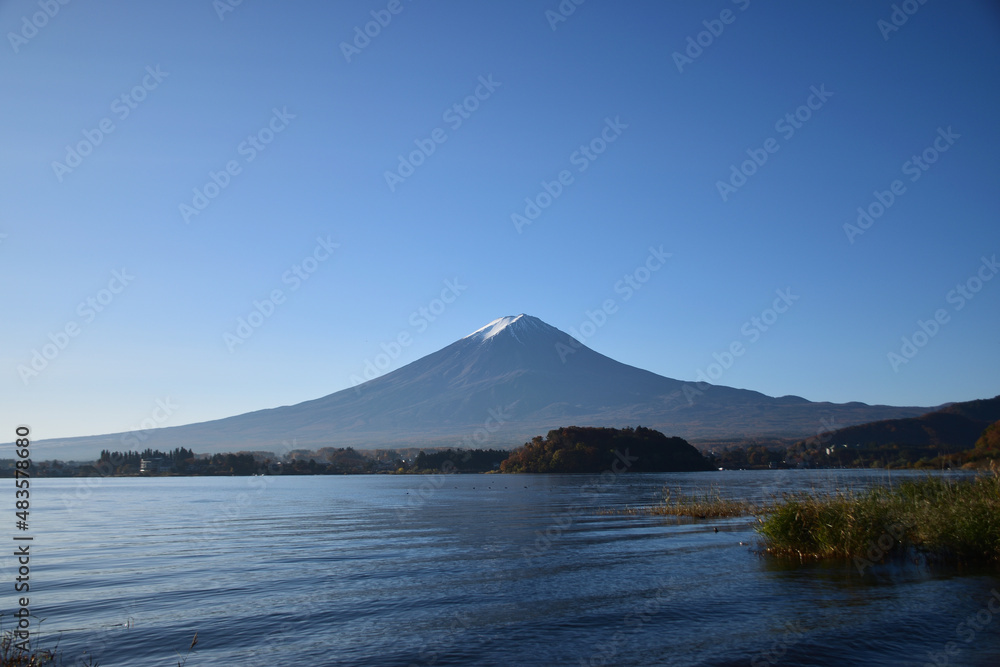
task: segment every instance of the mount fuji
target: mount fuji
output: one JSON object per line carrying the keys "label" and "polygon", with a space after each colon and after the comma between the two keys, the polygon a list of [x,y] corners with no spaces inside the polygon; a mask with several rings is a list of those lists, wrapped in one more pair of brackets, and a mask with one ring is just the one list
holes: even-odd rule
{"label": "mount fuji", "polygon": [[35,456],[65,460],[95,458],[101,449],[120,450],[150,447],[166,451],[182,446],[203,453],[352,446],[358,448],[429,446],[491,447],[511,448],[560,426],[645,426],[694,441],[768,437],[802,438],[816,435],[831,423],[837,428],[878,420],[918,416],[935,408],[818,403],[794,396],[775,398],[753,391],[708,384],[679,381],[615,361],[535,317],[524,315],[501,317],[440,350],[363,384],[306,402],[206,422],[146,431],[141,444],[126,445],[136,434],[113,434],[35,442]]}

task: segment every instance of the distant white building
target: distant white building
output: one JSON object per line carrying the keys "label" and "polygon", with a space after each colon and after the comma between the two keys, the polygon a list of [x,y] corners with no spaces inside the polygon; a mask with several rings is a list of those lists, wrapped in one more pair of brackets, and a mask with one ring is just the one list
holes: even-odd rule
{"label": "distant white building", "polygon": [[159,473],[164,465],[165,461],[163,458],[154,458],[152,459],[140,459],[140,473]]}

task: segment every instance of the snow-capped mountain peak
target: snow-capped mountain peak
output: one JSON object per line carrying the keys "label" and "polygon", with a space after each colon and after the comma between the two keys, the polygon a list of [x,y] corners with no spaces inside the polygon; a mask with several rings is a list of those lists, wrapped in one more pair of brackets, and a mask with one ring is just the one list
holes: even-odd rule
{"label": "snow-capped mountain peak", "polygon": [[483,327],[464,337],[464,340],[483,342],[493,339],[500,334],[505,332],[520,341],[519,334],[527,333],[532,330],[545,330],[551,328],[539,319],[522,313],[514,316],[505,316],[492,321]]}
{"label": "snow-capped mountain peak", "polygon": [[483,327],[464,337],[466,339],[475,339],[481,341],[489,340],[507,328],[512,326],[519,321],[526,317],[523,313],[515,316],[505,316],[492,321]]}

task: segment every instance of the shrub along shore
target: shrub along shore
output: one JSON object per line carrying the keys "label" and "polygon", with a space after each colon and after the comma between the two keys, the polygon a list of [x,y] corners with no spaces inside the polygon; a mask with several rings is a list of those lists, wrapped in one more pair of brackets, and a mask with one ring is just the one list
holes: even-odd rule
{"label": "shrub along shore", "polygon": [[690,516],[696,518],[754,516],[762,552],[779,557],[805,559],[840,558],[866,565],[895,555],[920,554],[934,561],[954,563],[1000,563],[1000,472],[996,471],[970,480],[953,481],[934,478],[903,482],[891,487],[878,486],[862,492],[845,491],[828,494],[789,494],[765,504],[721,498],[718,491],[689,496],[665,494],[664,503],[650,507],[622,510],[617,513],[677,516]]}

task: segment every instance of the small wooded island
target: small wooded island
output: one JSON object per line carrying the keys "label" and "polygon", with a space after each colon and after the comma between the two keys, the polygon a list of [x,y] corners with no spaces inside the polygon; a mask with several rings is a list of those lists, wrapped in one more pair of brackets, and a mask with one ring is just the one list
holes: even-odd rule
{"label": "small wooded island", "polygon": [[570,426],[552,430],[544,437],[538,436],[514,451],[500,465],[500,471],[507,473],[600,473],[607,470],[618,472],[681,472],[711,470],[714,466],[698,450],[682,438],[666,436],[658,431],[642,427],[618,429],[612,428]]}

